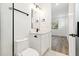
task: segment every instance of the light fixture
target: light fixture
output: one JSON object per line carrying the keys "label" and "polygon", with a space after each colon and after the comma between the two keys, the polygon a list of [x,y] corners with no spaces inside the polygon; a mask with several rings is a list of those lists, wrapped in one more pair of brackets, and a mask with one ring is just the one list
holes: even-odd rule
{"label": "light fixture", "polygon": [[40,6],[35,3],[32,3],[31,6],[31,8],[35,8],[42,9],[39,7]]}

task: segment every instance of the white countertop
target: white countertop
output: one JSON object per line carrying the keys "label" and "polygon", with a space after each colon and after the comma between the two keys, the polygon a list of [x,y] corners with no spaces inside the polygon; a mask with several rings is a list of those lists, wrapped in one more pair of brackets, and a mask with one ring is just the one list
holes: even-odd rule
{"label": "white countertop", "polygon": [[43,34],[51,32],[52,31],[40,31],[36,32],[33,28],[30,32],[30,33],[37,34]]}

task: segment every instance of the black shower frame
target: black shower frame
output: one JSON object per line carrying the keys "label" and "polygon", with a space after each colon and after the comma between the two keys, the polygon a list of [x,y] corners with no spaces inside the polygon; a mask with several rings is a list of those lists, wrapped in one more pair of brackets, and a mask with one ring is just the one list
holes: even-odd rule
{"label": "black shower frame", "polygon": [[12,3],[12,7],[8,8],[11,9],[12,9],[12,56],[14,56],[14,10],[26,15],[29,16],[29,14],[18,9],[14,8],[14,3]]}

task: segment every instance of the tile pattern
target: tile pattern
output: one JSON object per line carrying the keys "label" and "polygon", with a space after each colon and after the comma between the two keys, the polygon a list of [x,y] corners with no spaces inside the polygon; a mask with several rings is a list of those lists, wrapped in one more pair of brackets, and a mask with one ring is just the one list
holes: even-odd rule
{"label": "tile pattern", "polygon": [[52,39],[51,44],[52,50],[63,53],[64,54],[68,55],[69,53],[69,46],[68,42],[67,37],[63,36],[52,35]]}
{"label": "tile pattern", "polygon": [[67,55],[66,55],[62,53],[57,52],[52,50],[48,50],[44,56],[69,56]]}

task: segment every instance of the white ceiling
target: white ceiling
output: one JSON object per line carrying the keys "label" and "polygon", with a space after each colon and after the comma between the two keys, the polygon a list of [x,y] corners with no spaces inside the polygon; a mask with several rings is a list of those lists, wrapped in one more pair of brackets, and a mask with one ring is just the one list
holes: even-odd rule
{"label": "white ceiling", "polygon": [[68,14],[68,4],[66,3],[61,3],[55,4],[57,3],[52,3],[52,13],[53,17],[57,17],[61,15],[65,15]]}

